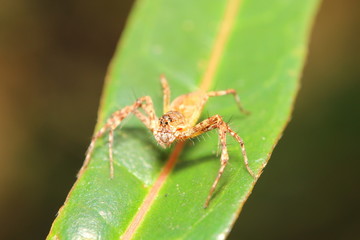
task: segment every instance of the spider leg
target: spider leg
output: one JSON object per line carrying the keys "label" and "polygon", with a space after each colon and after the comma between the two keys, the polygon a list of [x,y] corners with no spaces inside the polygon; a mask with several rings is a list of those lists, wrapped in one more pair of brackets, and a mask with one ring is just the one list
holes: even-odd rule
{"label": "spider leg", "polygon": [[247,115],[251,113],[250,112],[244,109],[244,108],[241,103],[240,98],[236,91],[237,90],[231,89],[226,89],[228,90],[214,91],[208,92],[207,95],[209,97],[222,96],[231,94],[233,95],[236,102],[240,111]]}
{"label": "spider leg", "polygon": [[163,90],[163,109],[164,113],[168,112],[169,111],[170,101],[170,90],[166,77],[163,75],[161,75],[161,82]]}
{"label": "spider leg", "polygon": [[[157,122],[157,117],[156,117],[152,101],[149,96],[145,96],[140,98],[133,104],[125,107],[113,113],[102,128],[97,132],[93,136],[90,144],[86,153],[86,157],[84,163],[77,176],[80,177],[87,167],[90,161],[92,153],[94,149],[96,141],[109,129],[109,152],[110,172],[110,176],[112,179],[114,175],[113,158],[113,149],[114,135],[114,131],[121,123],[123,119],[127,117],[130,113],[134,113],[152,132]],[[138,109],[142,108],[148,116],[143,115]]]}
{"label": "spider leg", "polygon": [[213,183],[204,205],[204,208],[207,208],[208,206],[214,191],[221,177],[228,162],[229,158],[229,157],[226,144],[226,125],[225,127],[222,123],[218,128],[219,128],[219,137],[222,149],[220,160],[221,165],[218,171],[217,177],[215,179]]}
{"label": "spider leg", "polygon": [[257,178],[256,174],[253,172],[249,166],[248,159],[246,152],[245,145],[243,140],[238,134],[228,127],[227,132],[229,132],[231,136],[233,136],[237,141],[240,145],[242,152],[242,154],[244,158],[244,162],[247,170],[250,174],[252,177]]}
{"label": "spider leg", "polygon": [[140,121],[144,123],[144,124],[148,129],[152,130],[152,127],[151,122],[149,117],[144,115],[144,114],[137,109],[132,113],[140,120]]}
{"label": "spider leg", "polygon": [[144,102],[141,107],[147,115],[146,117],[141,111],[140,113],[139,109],[135,109],[133,113],[145,126],[153,132],[153,131],[155,128],[158,121],[158,119],[156,116],[154,108],[153,103],[150,97],[146,96],[144,98]]}
{"label": "spider leg", "polygon": [[222,149],[220,160],[221,164],[216,178],[210,190],[204,206],[206,208],[211,200],[212,196],[228,162],[229,159],[226,142],[226,133],[230,133],[230,135],[234,137],[239,143],[241,147],[245,165],[248,171],[253,177],[255,176],[253,172],[250,168],[248,164],[248,160],[243,140],[229,127],[227,123],[223,121],[222,117],[218,115],[215,115],[199,123],[193,127],[179,135],[178,139],[185,139],[194,137],[199,135],[203,133],[217,128],[219,132],[219,136],[220,142]]}

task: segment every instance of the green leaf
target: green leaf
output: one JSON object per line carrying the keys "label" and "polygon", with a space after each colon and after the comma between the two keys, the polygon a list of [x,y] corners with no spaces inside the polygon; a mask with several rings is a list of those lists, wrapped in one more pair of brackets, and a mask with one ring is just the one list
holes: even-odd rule
{"label": "green leaf", "polygon": [[[197,90],[205,81],[209,80],[209,90],[222,90],[233,88],[237,90],[245,107],[252,114],[246,115],[239,112],[232,96],[215,97],[209,100],[201,118],[217,114],[230,121],[230,126],[244,139],[251,169],[260,174],[265,166],[290,117],[307,48],[308,33],[318,4],[315,0],[276,0],[270,1],[246,0],[210,1],[142,0],[137,2],[118,49],[111,63],[105,86],[99,117],[98,130],[113,112],[133,103],[137,97],[148,95],[152,97],[158,116],[162,114],[162,95],[159,78],[160,74],[165,74],[168,78],[173,98]],[[129,227],[152,188],[173,149],[162,150],[149,131],[133,115],[124,121],[121,128],[116,128],[114,149],[115,167],[115,179],[109,179],[107,134],[98,140],[89,167],[73,186],[50,231],[47,239],[119,239]],[[228,136],[228,146],[230,159],[208,208],[204,210],[203,205],[220,166],[217,150],[218,135],[215,131],[187,143],[180,153],[177,163],[164,180],[162,186],[146,209],[132,239],[222,239],[226,237],[251,192],[256,180],[251,177],[245,168],[239,144]]]}

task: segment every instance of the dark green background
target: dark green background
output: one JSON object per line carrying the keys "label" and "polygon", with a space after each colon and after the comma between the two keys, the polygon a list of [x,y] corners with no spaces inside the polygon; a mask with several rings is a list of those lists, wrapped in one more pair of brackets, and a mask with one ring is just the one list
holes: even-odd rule
{"label": "dark green background", "polygon": [[[87,1],[3,0],[0,9],[0,215],[0,239],[44,239],[58,210],[75,180],[75,176],[82,163],[96,120],[96,114],[105,73],[133,1]],[[359,203],[360,199],[359,173],[360,159],[356,146],[360,144],[358,138],[360,121],[359,104],[360,85],[359,16],[360,3],[352,0],[324,0],[317,18],[311,39],[309,56],[292,120],[247,203],[229,239],[360,239]]]}

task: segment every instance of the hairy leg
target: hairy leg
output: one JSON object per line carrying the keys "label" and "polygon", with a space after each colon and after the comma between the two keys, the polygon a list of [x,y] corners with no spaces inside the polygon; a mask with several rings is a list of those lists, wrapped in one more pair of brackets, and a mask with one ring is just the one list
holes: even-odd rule
{"label": "hairy leg", "polygon": [[226,127],[222,124],[218,127],[219,129],[219,137],[221,145],[222,150],[221,154],[220,161],[221,164],[216,177],[214,181],[207,197],[206,201],[204,205],[204,208],[207,208],[211,199],[212,196],[221,177],[228,162],[229,158],[229,157],[226,144]]}
{"label": "hairy leg", "polygon": [[141,107],[144,111],[147,114],[145,115],[138,110],[140,109],[135,109],[133,113],[145,126],[153,132],[157,124],[158,120],[157,116],[156,116],[152,100],[149,96],[145,96],[143,101],[145,102],[141,105]]}
{"label": "hairy leg", "polygon": [[254,177],[255,176],[253,172],[250,168],[248,164],[248,160],[243,140],[229,127],[227,123],[224,122],[221,116],[215,115],[199,123],[193,127],[186,131],[180,134],[178,138],[183,139],[191,138],[199,135],[203,133],[217,128],[219,132],[219,136],[222,149],[222,151],[220,159],[221,165],[216,178],[211,188],[204,206],[205,208],[207,207],[215,189],[219,181],[228,162],[229,158],[226,143],[226,133],[230,133],[230,135],[234,137],[239,143],[241,147],[242,153],[244,160],[244,162],[248,172]]}
{"label": "hairy leg", "polygon": [[236,90],[232,89],[227,89],[229,90],[214,91],[208,92],[207,95],[209,97],[222,96],[231,94],[233,95],[236,102],[238,106],[239,110],[245,114],[247,114],[251,113],[244,109],[241,103],[240,98],[237,93]]}
{"label": "hairy leg", "polygon": [[161,75],[161,82],[163,90],[163,109],[164,113],[168,112],[169,111],[170,101],[170,89],[167,81],[165,76],[163,75]]}
{"label": "hairy leg", "polygon": [[[114,175],[113,160],[113,151],[114,131],[121,123],[123,119],[127,117],[131,113],[133,113],[152,131],[157,121],[157,117],[156,117],[152,101],[149,96],[139,98],[134,104],[125,107],[113,113],[102,128],[97,132],[93,136],[90,144],[87,151],[86,156],[84,163],[77,176],[80,177],[87,167],[90,161],[92,153],[94,149],[96,141],[109,129],[109,152],[110,172],[110,176],[112,179]],[[146,116],[137,110],[141,107],[148,116]]]}

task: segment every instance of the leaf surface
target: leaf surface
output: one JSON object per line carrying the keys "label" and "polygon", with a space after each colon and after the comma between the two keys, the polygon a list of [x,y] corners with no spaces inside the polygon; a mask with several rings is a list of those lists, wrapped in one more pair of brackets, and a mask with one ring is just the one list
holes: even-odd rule
{"label": "leaf surface", "polygon": [[[99,114],[98,130],[114,111],[133,103],[137,97],[148,95],[153,99],[158,116],[162,115],[162,95],[159,78],[160,74],[165,74],[170,84],[172,98],[194,91],[201,87],[208,90],[236,89],[245,107],[252,114],[246,115],[239,112],[232,96],[215,97],[209,100],[201,118],[220,114],[244,140],[252,170],[260,175],[267,162],[290,117],[307,48],[308,34],[318,3],[314,0],[293,1],[275,0],[271,1],[249,0],[208,1],[142,0],[135,5],[126,29],[109,69]],[[256,182],[245,169],[239,144],[228,136],[228,146],[230,159],[208,208],[202,208],[219,168],[218,137],[216,130],[189,142],[182,148],[178,145],[179,154],[175,168],[169,168],[158,190],[144,209],[143,214],[133,231],[129,230],[143,204],[158,181],[163,167],[167,165],[175,148],[164,150],[156,143],[151,134],[134,116],[126,119],[115,133],[114,157],[115,161],[115,179],[109,179],[107,135],[98,140],[89,167],[73,186],[50,231],[47,239],[120,239],[129,239],[184,239],[225,239]]]}

